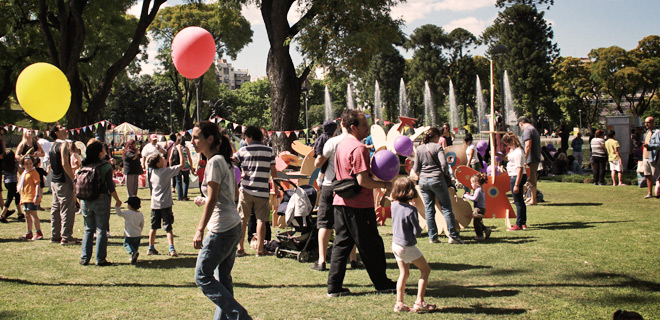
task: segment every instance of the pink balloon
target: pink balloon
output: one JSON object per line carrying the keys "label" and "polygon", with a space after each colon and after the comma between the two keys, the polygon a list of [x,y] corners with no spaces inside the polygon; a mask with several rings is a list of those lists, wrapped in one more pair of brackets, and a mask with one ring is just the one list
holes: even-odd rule
{"label": "pink balloon", "polygon": [[402,156],[407,157],[411,155],[413,151],[413,143],[410,139],[410,138],[404,135],[402,135],[395,138],[393,145],[395,150],[398,154]]}
{"label": "pink balloon", "polygon": [[175,37],[172,43],[171,52],[173,63],[180,74],[189,79],[196,79],[203,75],[210,67],[215,57],[216,49],[214,38],[207,30],[199,27],[187,27],[180,31]]}
{"label": "pink balloon", "polygon": [[388,150],[380,150],[374,154],[372,161],[372,172],[380,179],[384,181],[389,181],[395,178],[399,172],[400,168],[400,164],[399,159],[394,153]]}
{"label": "pink balloon", "polygon": [[236,183],[240,183],[242,174],[240,168],[236,166],[234,166],[235,170]]}

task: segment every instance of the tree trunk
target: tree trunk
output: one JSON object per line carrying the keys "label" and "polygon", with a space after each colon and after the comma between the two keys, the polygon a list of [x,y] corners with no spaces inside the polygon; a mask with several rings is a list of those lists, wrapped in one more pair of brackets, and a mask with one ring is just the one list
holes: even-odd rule
{"label": "tree trunk", "polygon": [[[300,112],[301,85],[308,73],[304,73],[299,79],[296,75],[295,67],[289,52],[290,30],[287,18],[287,14],[292,4],[291,0],[263,0],[261,10],[268,34],[270,45],[267,61],[267,73],[271,87],[270,91],[271,97],[272,129],[279,131],[295,130],[297,125]],[[295,135],[293,134],[288,137],[284,134],[279,137],[273,135],[271,140],[276,153],[284,151],[292,151],[291,144]]]}

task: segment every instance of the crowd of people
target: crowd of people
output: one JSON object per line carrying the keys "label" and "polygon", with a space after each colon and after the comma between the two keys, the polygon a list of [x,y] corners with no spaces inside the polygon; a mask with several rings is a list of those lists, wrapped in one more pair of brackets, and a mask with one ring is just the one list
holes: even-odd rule
{"label": "crowd of people", "polygon": [[[243,133],[244,145],[235,151],[227,133],[212,122],[202,121],[193,128],[190,141],[199,158],[194,160],[183,136],[174,135],[163,146],[153,134],[141,149],[138,141],[128,140],[123,146],[120,164],[116,164],[107,145],[97,139],[86,141],[83,159],[79,145],[68,139],[68,132],[64,126],[55,125],[47,132],[53,142],[26,129],[14,153],[0,138],[1,166],[7,195],[3,202],[1,223],[16,212],[19,219],[25,220],[27,232],[20,238],[24,240],[44,240],[38,216],[44,193],[52,193],[50,242],[66,245],[81,245],[80,265],[89,265],[94,249],[96,266],[113,265],[106,257],[112,199],[116,213],[124,219],[124,245],[131,263],[137,263],[144,222],[138,190],[142,175],[150,191],[150,226],[146,255],[158,255],[155,240],[158,229],[164,229],[167,237],[169,256],[176,257],[173,229],[173,191],[179,201],[188,201],[188,190],[191,173],[199,176],[201,194],[193,202],[204,209],[192,242],[199,251],[195,272],[195,281],[205,295],[215,304],[217,318],[250,318],[247,311],[234,299],[231,272],[235,259],[246,255],[245,240],[250,215],[256,218],[256,257],[272,255],[263,245],[269,233],[270,209],[270,179],[277,176],[274,150],[265,143],[261,129],[250,126]],[[320,195],[317,219],[319,254],[311,269],[319,271],[329,270],[327,278],[327,295],[334,298],[352,294],[343,283],[347,267],[365,269],[378,293],[397,293],[394,312],[427,312],[437,307],[424,298],[431,268],[416,244],[421,232],[417,210],[411,201],[420,197],[424,204],[429,243],[439,243],[441,230],[435,225],[436,200],[446,223],[447,243],[464,244],[457,227],[450,197],[450,188],[456,189],[456,182],[443,150],[456,139],[447,128],[430,128],[416,150],[410,176],[382,182],[372,174],[369,148],[363,142],[369,135],[370,128],[364,113],[347,109],[341,116],[341,131],[335,122],[324,122],[323,132],[315,144],[315,166],[322,169],[319,177]],[[517,216],[516,223],[508,231],[527,230],[527,206],[536,204],[537,169],[547,170],[563,159],[569,143],[556,152],[549,146],[541,146],[539,133],[525,116],[517,119],[522,133],[521,137],[509,132],[500,137],[504,148],[495,151],[503,164],[498,170],[507,171]],[[594,184],[603,184],[605,167],[609,163],[614,185],[621,185],[621,158],[616,133],[597,130],[590,142]],[[648,197],[660,197],[660,167],[657,154],[660,149],[660,133],[649,116],[644,123],[649,132],[644,137],[643,168],[648,184]],[[487,182],[484,174],[476,174],[465,188],[464,198],[474,203],[473,222],[477,241],[489,238],[492,231],[482,223],[487,211],[483,186]],[[397,282],[386,276],[385,246],[377,228],[375,207],[387,205],[390,200],[392,217],[392,250],[401,271]],[[420,270],[417,297],[411,308],[405,304],[405,287],[410,274],[410,263]],[[482,162],[477,154],[472,136],[468,134],[464,139],[469,166],[478,171],[482,169]],[[85,225],[82,241],[72,236],[77,206]],[[582,137],[578,134],[571,144],[576,162],[581,164]],[[345,194],[334,193],[333,188],[338,182],[353,184],[353,192]],[[116,183],[126,184],[126,201],[121,201]],[[325,264],[332,232],[336,234],[332,245],[330,267]],[[526,201],[523,197],[525,186],[532,192]],[[235,174],[236,166],[241,171],[239,184]],[[0,137],[6,133],[0,126]],[[16,209],[8,209],[13,201]],[[545,161],[553,161],[547,168]]]}

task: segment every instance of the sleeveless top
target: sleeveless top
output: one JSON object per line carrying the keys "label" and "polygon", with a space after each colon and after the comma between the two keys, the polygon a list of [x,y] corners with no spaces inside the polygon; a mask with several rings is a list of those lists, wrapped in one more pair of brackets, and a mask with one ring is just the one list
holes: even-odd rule
{"label": "sleeveless top", "polygon": [[52,146],[49,152],[50,161],[52,172],[52,182],[62,183],[66,182],[66,174],[64,171],[62,163],[61,151],[62,141],[56,141]]}

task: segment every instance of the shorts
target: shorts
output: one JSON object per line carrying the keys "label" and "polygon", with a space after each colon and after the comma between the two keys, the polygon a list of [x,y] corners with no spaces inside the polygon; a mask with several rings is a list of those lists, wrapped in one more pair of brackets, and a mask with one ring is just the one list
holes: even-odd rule
{"label": "shorts", "polygon": [[322,186],[321,188],[319,202],[318,206],[317,221],[317,228],[320,229],[322,228],[327,229],[333,229],[334,225],[334,206],[332,205],[334,194],[331,186]]}
{"label": "shorts", "polygon": [[172,232],[172,226],[174,219],[172,211],[172,207],[167,207],[169,208],[153,209],[151,211],[151,230],[161,229],[161,219],[162,221],[163,229],[167,232]]}
{"label": "shorts", "polygon": [[638,168],[639,171],[643,173],[644,176],[653,176],[654,170],[653,166],[650,160],[651,159],[643,159],[642,164],[642,168]]}
{"label": "shorts", "polygon": [[622,171],[621,161],[619,160],[615,160],[613,161],[609,161],[609,166],[611,171],[615,171],[622,172],[623,170]]}
{"label": "shorts", "polygon": [[35,203],[23,203],[22,206],[23,206],[23,210],[28,211],[35,211],[39,209],[39,206],[34,204]]}
{"label": "shorts", "polygon": [[415,246],[401,246],[395,243],[392,243],[392,251],[397,261],[402,261],[405,263],[410,263],[424,256],[419,249]]}
{"label": "shorts", "polygon": [[537,185],[538,172],[539,162],[533,162],[528,164],[530,169],[530,173],[528,178],[528,182],[533,186],[536,187]]}
{"label": "shorts", "polygon": [[244,226],[246,226],[249,220],[252,211],[254,210],[255,216],[257,220],[262,222],[266,222],[270,221],[269,198],[262,198],[251,195],[243,190],[241,190],[239,194],[238,207],[238,211],[241,218]]}

